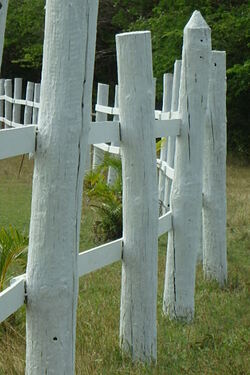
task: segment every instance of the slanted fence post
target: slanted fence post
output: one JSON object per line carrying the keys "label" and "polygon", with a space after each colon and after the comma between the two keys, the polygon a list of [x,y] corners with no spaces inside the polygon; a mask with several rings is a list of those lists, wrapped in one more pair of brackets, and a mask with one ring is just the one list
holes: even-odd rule
{"label": "slanted fence post", "polygon": [[154,88],[152,67],[151,32],[136,32],[116,35],[117,51],[119,95],[120,122],[121,126],[121,147],[123,170],[123,232],[124,246],[122,266],[122,279],[120,325],[120,342],[123,351],[129,353],[133,360],[140,360],[149,362],[156,359],[156,341],[157,335],[156,320],[157,281],[158,215],[158,203],[156,157],[154,130]]}
{"label": "slanted fence post", "polygon": [[0,72],[1,70],[2,59],[4,43],[4,39],[6,24],[7,15],[8,5],[8,0],[1,0],[0,15]]}
{"label": "slanted fence post", "polygon": [[[174,65],[173,83],[172,92],[172,96],[171,105],[170,112],[171,110],[170,116],[172,116],[172,112],[174,112],[178,110],[179,93],[180,86],[181,64],[181,60],[177,60]],[[176,137],[174,136],[170,136],[168,137],[167,148],[167,163],[169,167],[174,168],[174,161],[175,149]],[[164,202],[165,212],[170,210],[170,195],[172,184],[172,179],[166,178],[165,188],[164,195],[163,204]]]}
{"label": "slanted fence post", "polygon": [[[163,77],[163,99],[162,112],[169,112],[171,109],[172,94],[173,80],[173,75],[170,73],[166,73]],[[166,213],[167,209],[164,205],[164,194],[166,186],[167,180],[166,174],[160,169],[159,172],[159,196],[160,204],[162,208],[162,214]],[[163,161],[167,161],[168,146],[169,140],[169,136],[165,141],[161,148],[160,155],[160,160]]]}
{"label": "slanted fence post", "polygon": [[225,52],[217,51],[212,51],[210,75],[208,99],[208,107],[204,141],[204,164],[203,187],[203,255],[204,253],[203,265],[205,277],[217,280],[221,287],[225,285],[227,278],[227,262],[226,239],[226,56]]}
{"label": "slanted fence post", "polygon": [[[111,167],[110,166],[108,170],[108,174],[107,181],[109,185],[115,184],[114,183],[117,177],[115,169]],[[114,108],[118,108],[119,107],[118,94],[118,85],[116,85],[115,88]],[[119,121],[119,115],[114,115],[113,117],[113,121]],[[113,142],[112,141],[111,146],[119,146],[119,145]]]}
{"label": "slanted fence post", "polygon": [[45,36],[41,90],[41,100],[38,123],[37,149],[35,156],[28,262],[26,280],[27,284],[26,375],[57,374],[74,375],[76,312],[78,292],[78,273],[77,269],[83,176],[90,124],[92,86],[94,63],[96,28],[98,1],[90,0],[51,0],[46,2]]}
{"label": "slanted fence post", "polygon": [[[97,94],[97,104],[105,106],[108,106],[109,96],[109,85],[98,83]],[[96,147],[94,145],[93,147],[93,159],[92,168],[94,169],[103,162],[104,152]],[[99,122],[103,121],[107,121],[107,114],[96,111],[96,121]]]}
{"label": "slanted fence post", "polygon": [[169,231],[163,309],[172,318],[177,318],[189,321],[194,317],[194,302],[196,259],[200,242],[202,202],[202,169],[203,139],[207,101],[209,73],[209,62],[211,51],[211,31],[199,12],[195,11],[184,30],[184,38],[182,58],[182,65],[179,110],[182,121],[181,134],[176,139],[175,171],[171,195],[171,207],[173,218],[173,231]]}

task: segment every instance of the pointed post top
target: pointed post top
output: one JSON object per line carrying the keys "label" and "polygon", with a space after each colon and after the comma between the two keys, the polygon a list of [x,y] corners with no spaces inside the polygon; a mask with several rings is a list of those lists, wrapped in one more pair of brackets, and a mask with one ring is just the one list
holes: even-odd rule
{"label": "pointed post top", "polygon": [[196,10],[195,10],[192,15],[190,19],[187,24],[186,23],[185,29],[210,29],[204,18],[202,16],[200,12]]}

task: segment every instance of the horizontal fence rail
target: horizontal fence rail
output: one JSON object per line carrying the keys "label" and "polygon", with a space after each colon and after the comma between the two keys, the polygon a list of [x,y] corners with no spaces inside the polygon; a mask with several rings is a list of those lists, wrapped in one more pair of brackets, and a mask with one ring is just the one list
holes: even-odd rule
{"label": "horizontal fence rail", "polygon": [[[123,239],[121,238],[116,240],[80,253],[78,259],[78,276],[80,277],[107,266],[122,259]],[[21,307],[25,302],[25,273],[11,280],[11,285],[2,292],[0,294],[0,323],[6,319]],[[168,211],[168,213],[160,217],[158,221],[158,237],[172,230],[172,213]]]}
{"label": "horizontal fence rail", "polygon": [[36,126],[31,125],[29,126],[25,126],[21,128],[10,129],[6,129],[0,130],[0,160],[2,159],[20,155],[28,153],[33,153],[35,150]]}

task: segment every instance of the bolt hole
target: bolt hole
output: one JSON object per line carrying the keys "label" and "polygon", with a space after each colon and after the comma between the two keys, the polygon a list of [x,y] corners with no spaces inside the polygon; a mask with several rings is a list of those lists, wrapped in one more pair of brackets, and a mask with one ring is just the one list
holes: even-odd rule
{"label": "bolt hole", "polygon": [[54,336],[53,341],[57,341],[57,337],[55,337]]}
{"label": "bolt hole", "polygon": [[200,56],[200,60],[201,59],[204,57]]}
{"label": "bolt hole", "polygon": [[203,39],[199,40],[202,42],[203,42]]}
{"label": "bolt hole", "polygon": [[214,62],[214,66],[217,66],[216,62],[215,64]]}

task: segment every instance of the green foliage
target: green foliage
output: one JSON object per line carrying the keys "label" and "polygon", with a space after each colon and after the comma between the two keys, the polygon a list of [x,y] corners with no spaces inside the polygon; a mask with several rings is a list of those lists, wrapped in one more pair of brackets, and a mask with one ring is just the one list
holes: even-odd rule
{"label": "green foliage", "polygon": [[[118,159],[105,154],[103,163],[85,177],[85,187],[87,196],[90,200],[90,206],[97,214],[94,223],[94,229],[95,243],[104,242],[116,239],[122,237],[122,172],[121,161]],[[110,166],[116,171],[116,178],[113,184],[109,185],[107,182],[107,173]]]}
{"label": "green foliage", "polygon": [[1,228],[0,233],[0,292],[3,290],[9,270],[14,262],[16,266],[18,264],[22,267],[20,268],[25,268],[26,264],[26,256],[28,241],[28,237],[25,235],[20,233],[17,229],[10,225],[9,229]]}

